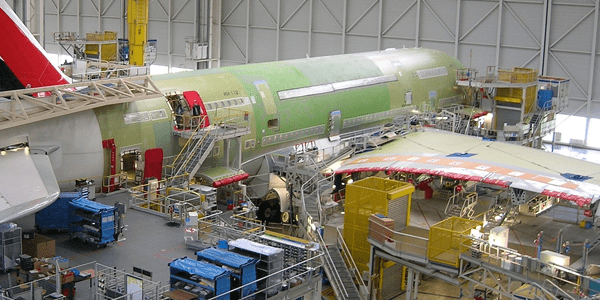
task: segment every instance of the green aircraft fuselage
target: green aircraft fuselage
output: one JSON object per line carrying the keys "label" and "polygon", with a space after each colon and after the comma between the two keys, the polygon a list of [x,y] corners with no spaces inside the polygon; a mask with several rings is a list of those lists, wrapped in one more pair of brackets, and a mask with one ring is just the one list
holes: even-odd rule
{"label": "green aircraft fuselage", "polygon": [[[412,48],[353,54],[234,66],[156,76],[151,77],[163,93],[197,91],[206,107],[210,119],[230,108],[249,111],[251,133],[242,137],[243,161],[283,147],[307,141],[320,139],[334,135],[389,122],[403,108],[427,104],[433,107],[445,106],[460,100],[461,93],[456,84],[456,69],[463,68],[458,60],[442,52],[433,50]],[[142,150],[159,147],[165,151],[165,156],[176,155],[185,141],[173,135],[174,127],[172,110],[165,98],[160,98],[94,109],[103,139],[115,139],[115,144],[121,149],[136,145]],[[220,165],[224,153],[217,151],[205,161],[203,168]],[[341,117],[335,128],[329,128],[332,114]],[[105,153],[105,174],[108,174],[109,153]],[[223,147],[222,140],[216,147]]]}

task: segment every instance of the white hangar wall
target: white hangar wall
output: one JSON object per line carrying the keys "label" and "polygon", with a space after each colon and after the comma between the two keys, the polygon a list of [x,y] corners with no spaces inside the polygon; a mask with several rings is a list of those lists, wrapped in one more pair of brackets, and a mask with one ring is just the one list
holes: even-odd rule
{"label": "white hangar wall", "polygon": [[[586,141],[590,118],[597,118],[600,112],[599,13],[600,0],[149,0],[149,39],[158,39],[158,57],[155,64],[175,68],[200,68],[318,56],[406,47],[424,47],[438,49],[458,57],[465,66],[479,69],[481,75],[489,65],[502,68],[523,67],[539,69],[542,74],[571,78],[570,106],[563,114],[586,117]],[[20,16],[26,15],[27,24],[50,52],[65,53],[53,40],[53,32],[72,31],[80,33],[109,30],[118,32],[120,37],[126,37],[127,24],[125,0],[6,0]],[[185,60],[185,37],[194,37],[202,42],[211,42],[210,60],[201,61]]]}
{"label": "white hangar wall", "polygon": [[464,65],[479,69],[481,73],[486,71],[487,66],[496,66],[500,68],[525,67],[541,70],[542,74],[571,78],[571,105],[564,113],[592,117],[600,113],[600,68],[596,67],[600,54],[598,44],[598,0],[372,0],[223,0],[221,12],[221,65],[227,65],[258,62],[366,51],[379,50],[391,47],[425,47],[441,50],[459,58]]}

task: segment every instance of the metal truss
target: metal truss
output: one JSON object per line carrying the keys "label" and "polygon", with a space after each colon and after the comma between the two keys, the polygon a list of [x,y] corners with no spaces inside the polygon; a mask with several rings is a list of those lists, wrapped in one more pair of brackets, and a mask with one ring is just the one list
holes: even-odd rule
{"label": "metal truss", "polygon": [[162,97],[162,93],[151,80],[149,76],[138,76],[140,77],[121,78],[102,80],[81,82],[73,84],[0,92],[0,131],[9,128],[19,126],[104,106],[115,104]]}

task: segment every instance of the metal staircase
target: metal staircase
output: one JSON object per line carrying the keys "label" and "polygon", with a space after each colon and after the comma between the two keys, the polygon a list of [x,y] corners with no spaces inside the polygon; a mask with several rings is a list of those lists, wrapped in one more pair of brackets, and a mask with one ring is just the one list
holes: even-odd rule
{"label": "metal staircase", "polygon": [[[336,298],[344,300],[351,299],[364,300],[364,298],[354,281],[355,276],[361,282],[356,266],[349,255],[339,231],[338,229],[338,244],[340,244],[340,238],[341,240],[341,247],[346,251],[344,256],[337,245],[326,245],[321,235],[318,233],[311,234],[312,239],[316,242],[318,242],[324,254],[321,258],[324,270],[336,295]],[[355,272],[353,277],[352,272],[348,268],[344,257],[349,260]]]}
{"label": "metal staircase", "polygon": [[457,193],[453,196],[452,196],[448,202],[445,212],[446,216],[453,216],[468,219],[473,219],[474,215],[474,208],[477,203],[478,199],[477,193],[470,193],[465,196],[464,193]]}
{"label": "metal staircase", "polygon": [[[337,272],[342,285],[344,287],[345,293],[339,298],[346,299],[362,299],[351,274],[345,263],[343,258],[339,250],[336,246],[329,246],[327,249],[332,262]],[[329,272],[331,272],[331,268],[324,268],[329,278],[330,278]]]}
{"label": "metal staircase", "polygon": [[[191,179],[200,167],[212,150],[216,141],[215,137],[211,136],[210,133],[212,127],[201,129],[198,127],[192,134],[180,152],[175,158],[172,164],[167,167],[172,171],[169,175],[172,179],[171,185],[176,185]],[[187,173],[187,176],[181,176]]]}
{"label": "metal staircase", "polygon": [[209,123],[204,121],[205,116],[199,119],[194,130],[180,130],[173,133],[188,140],[178,155],[174,158],[172,163],[166,166],[167,170],[167,174],[170,179],[170,185],[172,186],[181,184],[192,179],[203,163],[211,153],[216,142],[221,140],[238,138],[251,132],[249,126],[246,116],[248,112],[225,110],[226,116],[218,118],[211,119],[212,125],[204,127],[199,124]]}

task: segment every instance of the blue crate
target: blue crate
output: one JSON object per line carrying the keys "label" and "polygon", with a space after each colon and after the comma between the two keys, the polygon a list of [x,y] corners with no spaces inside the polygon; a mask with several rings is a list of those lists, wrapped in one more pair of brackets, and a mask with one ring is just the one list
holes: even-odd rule
{"label": "blue crate", "polygon": [[82,195],[78,192],[62,192],[55,201],[45,208],[39,211],[35,215],[35,221],[36,225],[41,231],[50,230],[68,230],[69,226],[69,202],[82,197]]}

